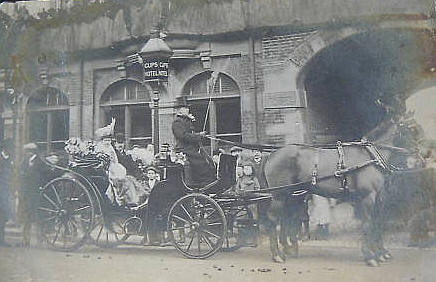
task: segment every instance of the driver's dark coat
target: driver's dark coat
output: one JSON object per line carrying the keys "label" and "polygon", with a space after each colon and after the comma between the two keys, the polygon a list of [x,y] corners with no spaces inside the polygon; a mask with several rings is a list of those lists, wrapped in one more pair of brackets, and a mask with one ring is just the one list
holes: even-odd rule
{"label": "driver's dark coat", "polygon": [[181,115],[177,115],[175,120],[173,121],[172,128],[173,134],[175,138],[176,142],[176,149],[181,150],[187,152],[193,152],[198,151],[200,144],[201,140],[201,136],[194,132],[194,128],[192,120],[187,116]]}
{"label": "driver's dark coat", "polygon": [[177,115],[176,119],[173,121],[172,128],[173,133],[176,140],[176,149],[183,151],[186,155],[189,163],[191,174],[190,180],[188,181],[190,185],[201,186],[211,182],[215,179],[215,168],[212,160],[209,160],[210,157],[205,153],[203,148],[200,150],[201,141],[202,137],[198,134],[194,132],[194,128],[192,120],[189,117],[181,115]]}

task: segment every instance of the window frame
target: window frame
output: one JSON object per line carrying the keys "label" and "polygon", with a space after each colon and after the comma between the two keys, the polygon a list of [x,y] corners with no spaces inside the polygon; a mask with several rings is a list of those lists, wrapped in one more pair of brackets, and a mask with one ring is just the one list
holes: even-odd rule
{"label": "window frame", "polygon": [[[153,122],[151,94],[149,90],[138,81],[126,79],[117,82],[107,87],[101,96],[99,105],[101,118],[100,119],[100,126],[104,126],[104,122],[106,119],[106,113],[105,109],[109,109],[109,111],[114,107],[120,107],[123,109],[124,117],[124,127],[123,125],[124,132],[121,132],[124,134],[126,145],[129,146],[132,142],[139,141],[143,141],[146,143],[151,143],[152,139],[152,129],[149,135],[138,137],[132,137],[131,124],[133,121],[131,118],[131,114],[132,108],[144,106],[147,107],[150,114],[149,127],[151,127]],[[123,99],[112,99],[112,95],[117,95],[115,91],[119,89],[121,88],[123,92]],[[128,86],[135,84],[135,94],[133,98],[129,97]],[[138,92],[143,91],[147,94],[148,98],[142,98],[138,99]],[[142,85],[143,90],[139,90]]]}
{"label": "window frame", "polygon": [[[210,91],[210,81],[207,77],[212,73],[208,71],[194,76],[188,80],[183,88],[182,95],[187,97],[188,102],[200,103],[203,102],[206,104],[206,108],[210,104],[207,120],[209,121],[209,126],[208,131],[213,138],[223,138],[237,136],[239,141],[242,142],[242,119],[241,96],[241,92],[239,87],[235,80],[229,76],[221,72],[219,72],[217,80],[216,79],[215,89],[218,88],[218,92],[214,91]],[[230,100],[232,99],[238,99],[239,107],[241,110],[239,117],[240,131],[236,133],[217,133],[218,129],[217,104],[221,100]],[[235,87],[235,91],[223,91],[223,79],[224,77],[232,82]],[[206,83],[206,92],[194,93],[193,90],[198,83]],[[211,139],[211,152],[217,147],[217,142]],[[195,117],[203,119],[206,117]],[[199,78],[204,77],[203,80]]]}
{"label": "window frame", "polygon": [[[55,144],[63,143],[69,138],[70,116],[70,110],[69,103],[67,95],[57,88],[51,87],[44,87],[46,88],[39,89],[30,96],[26,104],[26,108],[25,112],[27,121],[26,124],[26,137],[27,142],[32,142],[46,147],[45,151],[48,153],[51,152]],[[46,115],[45,130],[46,138],[45,136],[45,141],[36,141],[32,140],[30,135],[31,117],[32,113],[42,113]],[[66,123],[67,127],[65,139],[53,140],[53,130],[56,130],[53,127],[53,115],[57,112],[63,112],[67,117]],[[48,92],[53,90],[57,92],[56,94],[62,96],[59,101],[59,97],[56,98],[58,102],[54,105],[50,105],[48,102],[51,97],[47,96],[55,92]],[[45,95],[41,101],[45,100],[48,103],[44,104],[38,104],[38,96],[43,96],[41,95]]]}

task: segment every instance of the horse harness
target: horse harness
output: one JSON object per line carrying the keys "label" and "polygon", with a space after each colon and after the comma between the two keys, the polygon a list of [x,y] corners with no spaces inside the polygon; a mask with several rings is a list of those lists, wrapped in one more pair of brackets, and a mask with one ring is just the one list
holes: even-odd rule
{"label": "horse harness", "polygon": [[[369,142],[365,140],[358,142],[350,142],[344,143],[339,140],[335,145],[325,146],[310,146],[315,148],[314,167],[312,172],[311,185],[310,191],[316,189],[317,183],[321,180],[328,179],[334,177],[340,182],[340,188],[345,196],[349,196],[349,192],[348,180],[347,175],[351,172],[358,170],[362,168],[373,164],[378,166],[384,170],[391,171],[389,166],[384,158],[377,149],[376,147]],[[338,160],[337,164],[336,169],[333,175],[326,176],[318,178],[319,156],[321,149],[333,149],[334,147],[337,151],[338,155]],[[362,146],[370,153],[371,159],[363,163],[347,167],[345,161],[345,155],[344,146],[354,146],[352,145]]]}

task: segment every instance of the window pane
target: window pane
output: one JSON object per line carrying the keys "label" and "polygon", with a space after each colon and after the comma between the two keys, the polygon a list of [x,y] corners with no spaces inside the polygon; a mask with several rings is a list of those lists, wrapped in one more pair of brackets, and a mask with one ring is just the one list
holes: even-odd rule
{"label": "window pane", "polygon": [[202,96],[206,96],[207,94],[207,80],[208,80],[210,76],[210,72],[205,72],[203,73],[198,75],[192,78],[186,85],[184,89],[184,95]]}
{"label": "window pane", "polygon": [[125,125],[124,120],[125,122],[124,106],[114,106],[110,107],[103,107],[104,115],[104,124],[101,126],[105,126],[111,123],[111,121],[112,117],[116,119],[115,126],[115,130],[114,128],[115,133],[125,133]]}
{"label": "window pane", "polygon": [[50,113],[52,116],[52,141],[66,140],[68,139],[69,131],[69,122],[68,111],[54,111]]}
{"label": "window pane", "polygon": [[139,83],[135,81],[125,80],[127,81],[122,81],[108,87],[103,94],[101,100],[101,104],[112,102],[134,100],[150,101],[150,95],[148,90],[144,86]]}
{"label": "window pane", "polygon": [[31,96],[28,103],[29,103],[29,109],[36,109],[53,107],[63,105],[68,105],[68,101],[67,98],[64,93],[63,93],[58,89],[50,87],[49,87],[42,89],[38,90],[35,94]]}
{"label": "window pane", "polygon": [[152,122],[151,111],[148,105],[142,106],[133,106],[130,108],[131,118],[131,137],[135,138],[140,137],[152,137]]}
{"label": "window pane", "polygon": [[240,98],[235,98],[233,99],[226,99],[220,100],[216,102],[217,118],[217,134],[230,133],[241,133],[241,117]]}
{"label": "window pane", "polygon": [[[189,101],[190,107],[190,111],[194,116],[196,120],[196,122],[194,122],[195,132],[199,132],[203,131],[203,127],[207,110],[208,104],[208,100],[204,101]],[[206,124],[206,132],[208,133],[210,132],[209,128],[209,119],[208,117]]]}
{"label": "window pane", "polygon": [[47,113],[45,112],[33,112],[29,114],[29,141],[32,142],[46,142],[47,140]]}

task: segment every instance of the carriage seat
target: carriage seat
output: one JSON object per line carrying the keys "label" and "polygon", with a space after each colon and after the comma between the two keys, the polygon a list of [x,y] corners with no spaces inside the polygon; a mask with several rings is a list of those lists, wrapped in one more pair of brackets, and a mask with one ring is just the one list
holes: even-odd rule
{"label": "carriage seat", "polygon": [[[225,154],[219,154],[219,161],[217,167],[217,178],[212,182],[202,187],[196,187],[187,184],[185,170],[182,174],[182,180],[183,184],[188,191],[193,191],[200,192],[208,194],[221,194],[227,190],[236,183],[236,157],[231,155]],[[186,169],[189,170],[189,168]]]}

